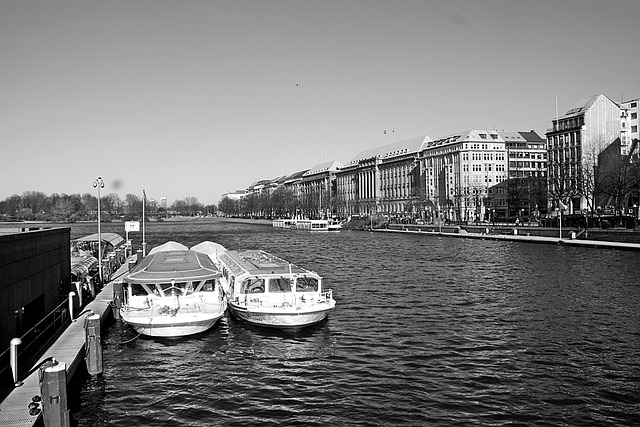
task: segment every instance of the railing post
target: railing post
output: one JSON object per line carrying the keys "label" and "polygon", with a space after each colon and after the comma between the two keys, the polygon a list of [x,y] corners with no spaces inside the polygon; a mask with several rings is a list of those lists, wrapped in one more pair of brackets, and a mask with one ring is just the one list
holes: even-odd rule
{"label": "railing post", "polygon": [[115,280],[113,288],[113,300],[114,304],[113,315],[116,320],[120,320],[120,310],[122,306],[123,302],[123,282],[120,280]]}
{"label": "railing post", "polygon": [[81,281],[78,281],[74,282],[77,294],[78,295],[79,307],[82,307],[83,303],[82,286],[82,285]]}
{"label": "railing post", "polygon": [[12,370],[13,376],[14,386],[17,387],[24,385],[22,381],[18,381],[18,359],[17,346],[22,344],[21,338],[13,338],[10,342],[10,365]]}
{"label": "railing post", "polygon": [[88,373],[91,375],[101,374],[103,371],[101,339],[100,316],[99,314],[91,314],[85,318],[85,355]]}
{"label": "railing post", "polygon": [[68,427],[70,424],[69,412],[67,408],[67,398],[66,363],[60,362],[56,365],[45,369],[43,383],[43,405],[44,425],[47,427]]}
{"label": "railing post", "polygon": [[76,294],[72,291],[73,292],[69,292],[69,309],[71,321],[73,322],[77,321],[74,318],[73,299],[73,298],[75,295]]}

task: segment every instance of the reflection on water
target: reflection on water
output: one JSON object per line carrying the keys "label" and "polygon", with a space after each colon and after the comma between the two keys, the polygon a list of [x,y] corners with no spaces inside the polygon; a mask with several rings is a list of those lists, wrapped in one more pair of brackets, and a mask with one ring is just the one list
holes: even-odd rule
{"label": "reflection on water", "polygon": [[[640,280],[636,253],[510,242],[482,241],[346,231],[320,235],[255,226],[202,221],[194,223],[151,223],[146,234],[150,248],[171,239],[191,246],[209,239],[232,249],[264,249],[322,274],[337,300],[337,308],[325,322],[295,334],[251,327],[226,317],[209,332],[178,341],[140,338],[130,329],[117,322],[106,328],[104,340],[104,375],[98,378],[80,377],[73,384],[71,412],[75,426],[122,425],[169,426],[312,425],[631,425],[640,417],[637,397],[640,380]],[[74,226],[72,238],[95,232],[91,226]],[[122,224],[105,224],[102,230],[122,233]]]}

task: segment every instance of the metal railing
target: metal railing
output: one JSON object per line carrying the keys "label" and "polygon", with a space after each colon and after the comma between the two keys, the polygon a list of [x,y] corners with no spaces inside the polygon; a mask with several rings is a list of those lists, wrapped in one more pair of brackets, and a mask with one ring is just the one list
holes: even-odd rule
{"label": "metal railing", "polygon": [[[18,359],[23,362],[29,361],[24,359],[36,359],[40,356],[40,353],[53,338],[67,326],[71,323],[71,315],[69,312],[69,296],[42,319],[20,337],[22,343],[17,349]],[[11,348],[8,348],[0,354],[0,378],[7,378],[12,376],[12,370],[10,364],[10,352]],[[5,387],[4,381],[0,385],[0,390]],[[24,372],[24,368],[20,368],[20,372]],[[29,355],[28,358],[23,357],[22,355]],[[22,366],[21,362],[18,366]]]}

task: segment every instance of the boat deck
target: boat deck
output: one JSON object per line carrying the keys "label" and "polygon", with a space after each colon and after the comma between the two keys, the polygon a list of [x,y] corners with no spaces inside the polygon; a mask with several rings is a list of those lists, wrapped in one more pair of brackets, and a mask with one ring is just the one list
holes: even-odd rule
{"label": "boat deck", "polygon": [[[36,425],[42,415],[34,416],[29,415],[28,404],[32,402],[33,396],[40,395],[39,374],[37,367],[48,358],[53,357],[58,361],[66,363],[67,381],[71,379],[76,369],[84,359],[85,334],[84,327],[84,315],[69,326],[34,365],[29,369],[30,375],[26,378],[18,378],[23,382],[22,386],[14,388],[10,393],[0,404],[0,426],[24,427]],[[110,305],[113,299],[113,280],[105,285],[101,292],[97,294],[95,299],[87,305],[84,309],[88,314],[88,310],[100,315],[102,325],[112,309]],[[126,262],[113,275],[112,280],[119,278],[127,272],[128,267]]]}
{"label": "boat deck", "polygon": [[291,273],[296,274],[302,274],[309,273],[309,271],[288,262],[280,258],[261,250],[244,250],[240,251],[228,251],[220,257],[223,263],[229,267],[236,276],[245,272],[253,275],[276,274],[283,275]]}

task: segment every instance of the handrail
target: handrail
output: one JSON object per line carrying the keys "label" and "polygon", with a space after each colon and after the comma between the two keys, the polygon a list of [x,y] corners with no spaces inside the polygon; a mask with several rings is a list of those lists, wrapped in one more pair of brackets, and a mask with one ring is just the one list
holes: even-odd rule
{"label": "handrail", "polygon": [[[70,299],[68,297],[52,310],[42,319],[20,337],[23,344],[18,347],[18,356],[27,352],[35,354],[41,345],[53,336],[53,334],[61,328],[65,323],[70,324],[71,322],[70,316],[66,308]],[[6,369],[11,369],[8,362],[10,350],[10,347],[0,354],[0,374]]]}

